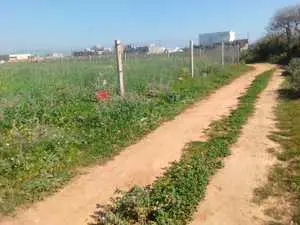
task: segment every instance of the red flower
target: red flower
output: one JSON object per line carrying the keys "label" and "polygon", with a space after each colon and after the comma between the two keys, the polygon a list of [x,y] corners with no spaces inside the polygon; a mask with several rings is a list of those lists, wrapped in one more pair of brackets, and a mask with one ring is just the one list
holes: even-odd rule
{"label": "red flower", "polygon": [[97,91],[96,94],[96,99],[99,101],[107,101],[110,97],[108,92],[104,90],[99,90],[101,91]]}

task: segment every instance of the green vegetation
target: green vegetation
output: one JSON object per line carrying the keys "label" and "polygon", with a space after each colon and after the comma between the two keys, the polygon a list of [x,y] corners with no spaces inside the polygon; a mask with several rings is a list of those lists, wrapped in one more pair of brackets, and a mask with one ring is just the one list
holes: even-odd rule
{"label": "green vegetation", "polygon": [[281,90],[281,101],[277,109],[278,127],[280,131],[273,134],[272,139],[279,142],[282,147],[282,151],[277,155],[280,162],[274,168],[269,175],[269,182],[264,186],[256,190],[256,201],[263,202],[267,205],[272,205],[266,210],[266,214],[274,219],[269,224],[300,224],[300,128],[300,34],[300,3],[296,5],[280,9],[274,15],[268,27],[268,34],[251,46],[249,50],[243,53],[242,58],[246,63],[261,62],[266,62],[277,63],[287,65],[285,74],[287,79],[284,90]]}
{"label": "green vegetation", "polygon": [[[269,175],[269,182],[264,186],[255,190],[256,195],[255,200],[259,203],[264,202],[268,207],[264,213],[274,219],[268,224],[300,224],[300,168],[300,163],[299,159],[300,153],[300,103],[299,99],[300,95],[300,58],[300,23],[300,5],[298,5],[284,8],[276,12],[271,21],[268,27],[268,34],[252,46],[243,56],[245,62],[264,62],[279,63],[287,66],[285,75],[287,79],[285,89],[280,91],[282,98],[277,110],[278,127],[280,131],[273,134],[272,139],[279,142],[282,147],[282,151],[277,155],[280,162],[274,168]],[[271,199],[275,204],[267,201]]]}
{"label": "green vegetation", "polygon": [[[277,165],[273,168],[268,177],[268,183],[262,187],[259,188],[255,191],[258,202],[261,203],[271,198],[275,204],[270,206],[271,208],[266,209],[266,213],[275,221],[270,221],[270,224],[282,224],[293,224],[297,225],[300,224],[300,93],[293,89],[291,89],[289,84],[285,84],[285,89],[280,90],[281,101],[276,110],[278,131],[273,133],[271,139],[277,142],[281,145],[281,151],[276,154],[279,161]],[[278,207],[277,201],[284,201],[285,204],[281,204],[281,207]]]}
{"label": "green vegetation", "polygon": [[268,34],[268,35],[264,37],[257,41],[254,45],[250,46],[249,50],[245,52],[244,53],[243,51],[241,56],[244,61],[248,63],[263,62],[286,64],[288,63],[289,59],[287,55],[287,46],[286,39],[284,36],[280,35],[280,36],[272,34]]}
{"label": "green vegetation", "polygon": [[288,76],[288,80],[291,88],[292,88],[296,91],[300,91],[300,58],[295,58],[290,61],[290,62],[287,69]]}
{"label": "green vegetation", "polygon": [[264,73],[258,76],[244,95],[240,99],[239,104],[237,109],[233,110],[229,116],[213,123],[208,134],[208,141],[204,142],[193,142],[188,145],[180,161],[172,163],[170,167],[165,172],[163,176],[158,178],[151,186],[143,187],[134,187],[127,192],[119,192],[119,196],[113,200],[112,205],[101,206],[98,212],[95,212],[96,225],[106,225],[153,224],[172,224],[176,225],[187,224],[195,210],[198,203],[204,196],[209,177],[219,168],[222,167],[222,159],[226,156],[230,154],[229,146],[236,142],[240,134],[242,127],[254,110],[256,100],[261,91],[266,87],[271,76],[274,71],[272,70]]}
{"label": "green vegetation", "polygon": [[248,63],[259,62],[266,62],[284,64],[288,64],[291,59],[296,57],[300,57],[300,3],[295,5],[283,8],[277,11],[272,18],[267,28],[268,32],[266,36],[262,38],[253,45],[252,45],[248,51],[243,53],[242,59]]}
{"label": "green vegetation", "polygon": [[[157,57],[132,60],[128,60],[125,67],[126,85],[127,94],[126,99],[121,99],[115,94],[116,86],[115,67],[111,59],[97,61],[62,61],[35,64],[25,63],[10,65],[1,65],[0,72],[0,213],[7,213],[12,211],[19,205],[41,199],[46,195],[57,190],[75,174],[77,167],[104,161],[116,154],[123,148],[155,128],[163,121],[172,117],[189,104],[219,87],[229,82],[248,68],[244,65],[228,65],[223,68],[221,66],[197,62],[195,78],[191,79],[185,67],[186,63],[182,59],[164,58]],[[107,90],[110,94],[110,100],[103,102],[96,101],[95,92],[102,89]]]}

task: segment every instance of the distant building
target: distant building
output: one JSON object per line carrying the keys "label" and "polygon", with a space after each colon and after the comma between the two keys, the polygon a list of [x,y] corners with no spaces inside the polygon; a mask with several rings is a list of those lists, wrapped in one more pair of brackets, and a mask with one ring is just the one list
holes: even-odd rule
{"label": "distant building", "polygon": [[156,44],[152,44],[141,46],[136,46],[132,44],[128,45],[127,45],[123,48],[126,50],[123,50],[127,53],[141,54],[152,55],[163,54],[168,52],[168,49],[164,47],[160,47],[155,45]]}
{"label": "distant building", "polygon": [[8,61],[11,62],[21,62],[32,61],[34,58],[35,57],[31,54],[10,54],[9,57]]}
{"label": "distant building", "polygon": [[59,53],[55,52],[51,54],[49,54],[50,57],[55,58],[63,58],[64,56],[64,54],[63,53]]}
{"label": "distant building", "polygon": [[171,48],[167,49],[167,53],[174,53],[183,52],[185,51],[181,48],[177,47],[173,48],[174,49]]}
{"label": "distant building", "polygon": [[233,45],[237,45],[239,46],[241,51],[248,50],[249,46],[249,40],[247,39],[238,39],[240,40],[235,40],[233,43]]}
{"label": "distant building", "polygon": [[127,53],[144,54],[147,54],[149,51],[149,46],[136,46],[133,44],[128,44],[130,45],[125,45],[124,47],[124,51]]}
{"label": "distant building", "polygon": [[231,31],[226,31],[228,32],[219,32],[211,33],[199,34],[199,44],[203,46],[208,46],[224,42],[232,42],[236,40],[236,33]]}
{"label": "distant building", "polygon": [[166,48],[164,47],[159,47],[154,44],[150,44],[149,46],[149,50],[148,54],[162,54],[166,52]]}
{"label": "distant building", "polygon": [[103,53],[112,53],[113,52],[112,48],[104,48],[103,51]]}
{"label": "distant building", "polygon": [[112,49],[110,48],[106,48],[100,45],[96,45],[90,48],[85,48],[84,50],[76,51],[75,51],[71,54],[76,57],[80,57],[85,56],[83,57],[90,56],[95,56],[108,55],[112,53]]}
{"label": "distant building", "polygon": [[77,57],[86,56],[84,57],[89,56],[95,56],[99,55],[96,51],[92,50],[87,48],[87,49],[82,50],[84,51],[75,51],[71,54],[74,56]]}

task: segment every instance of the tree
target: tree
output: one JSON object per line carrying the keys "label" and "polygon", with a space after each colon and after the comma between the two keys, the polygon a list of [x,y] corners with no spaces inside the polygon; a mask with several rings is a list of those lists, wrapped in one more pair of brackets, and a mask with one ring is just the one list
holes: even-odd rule
{"label": "tree", "polygon": [[298,5],[286,7],[277,11],[272,19],[269,29],[270,31],[275,33],[279,35],[283,34],[286,38],[289,46],[291,45],[293,40],[295,37],[299,37],[300,31],[300,4],[296,4]]}
{"label": "tree", "polygon": [[268,32],[266,36],[257,41],[255,44],[250,47],[248,51],[242,54],[242,60],[250,63],[255,62],[262,62],[267,61],[272,63],[287,64],[291,59],[296,57],[300,57],[300,4],[295,5],[287,7],[281,9],[276,12],[272,18],[270,23],[267,29]]}
{"label": "tree", "polygon": [[248,51],[242,53],[241,58],[241,60],[247,62],[247,63],[262,62],[266,62],[284,64],[288,62],[287,55],[287,47],[286,49],[287,42],[285,38],[283,35],[273,34],[275,33],[271,33],[260,39],[255,43],[249,47]]}
{"label": "tree", "polygon": [[300,58],[295,58],[291,60],[287,68],[287,71],[289,75],[289,79],[288,80],[292,88],[293,88],[297,91],[300,91]]}

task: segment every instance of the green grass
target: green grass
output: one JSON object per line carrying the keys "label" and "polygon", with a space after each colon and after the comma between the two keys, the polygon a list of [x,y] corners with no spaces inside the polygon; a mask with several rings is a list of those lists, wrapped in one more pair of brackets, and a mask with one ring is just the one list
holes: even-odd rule
{"label": "green grass", "polygon": [[145,187],[134,187],[127,192],[120,192],[118,197],[112,200],[112,204],[101,206],[99,211],[95,212],[95,224],[100,225],[107,225],[152,224],[165,224],[180,225],[187,224],[195,211],[200,200],[204,197],[209,178],[218,169],[222,167],[222,159],[230,154],[230,146],[236,142],[241,132],[242,127],[246,122],[255,109],[255,102],[258,96],[265,88],[274,70],[270,70],[262,74],[257,77],[244,95],[240,98],[238,108],[232,111],[229,116],[212,123],[211,128],[208,132],[209,139],[205,142],[193,142],[188,145],[180,161],[172,163],[162,176],[157,179],[152,185]]}
{"label": "green grass", "polygon": [[[141,137],[159,125],[162,121],[172,118],[189,104],[202,97],[233,79],[248,68],[244,65],[227,65],[224,69],[220,66],[197,62],[195,79],[191,79],[185,67],[184,61],[164,58],[147,58],[136,60],[128,60],[125,67],[126,87],[127,94],[126,99],[119,98],[116,94],[116,77],[112,60],[108,59],[96,62],[82,61],[71,61],[40,63],[36,64],[24,63],[9,65],[1,65],[0,70],[0,205],[0,213],[5,214],[13,211],[17,206],[39,200],[60,188],[76,173],[76,167],[102,162],[109,159],[124,147],[136,141]],[[111,98],[109,102],[98,102],[95,98],[95,92],[103,87],[110,92]],[[108,85],[104,87],[103,80],[107,80]]]}
{"label": "green grass", "polygon": [[[255,190],[257,201],[262,204],[266,199],[271,198],[277,199],[282,198],[287,203],[278,208],[277,206],[277,216],[279,213],[282,217],[270,216],[279,224],[300,224],[300,93],[298,93],[293,89],[287,87],[290,85],[285,85],[285,89],[281,90],[281,99],[276,111],[278,131],[273,133],[271,139],[277,142],[281,145],[281,150],[277,155],[279,162],[271,171],[269,175],[267,184]],[[271,208],[266,211],[271,212],[275,210]]]}

